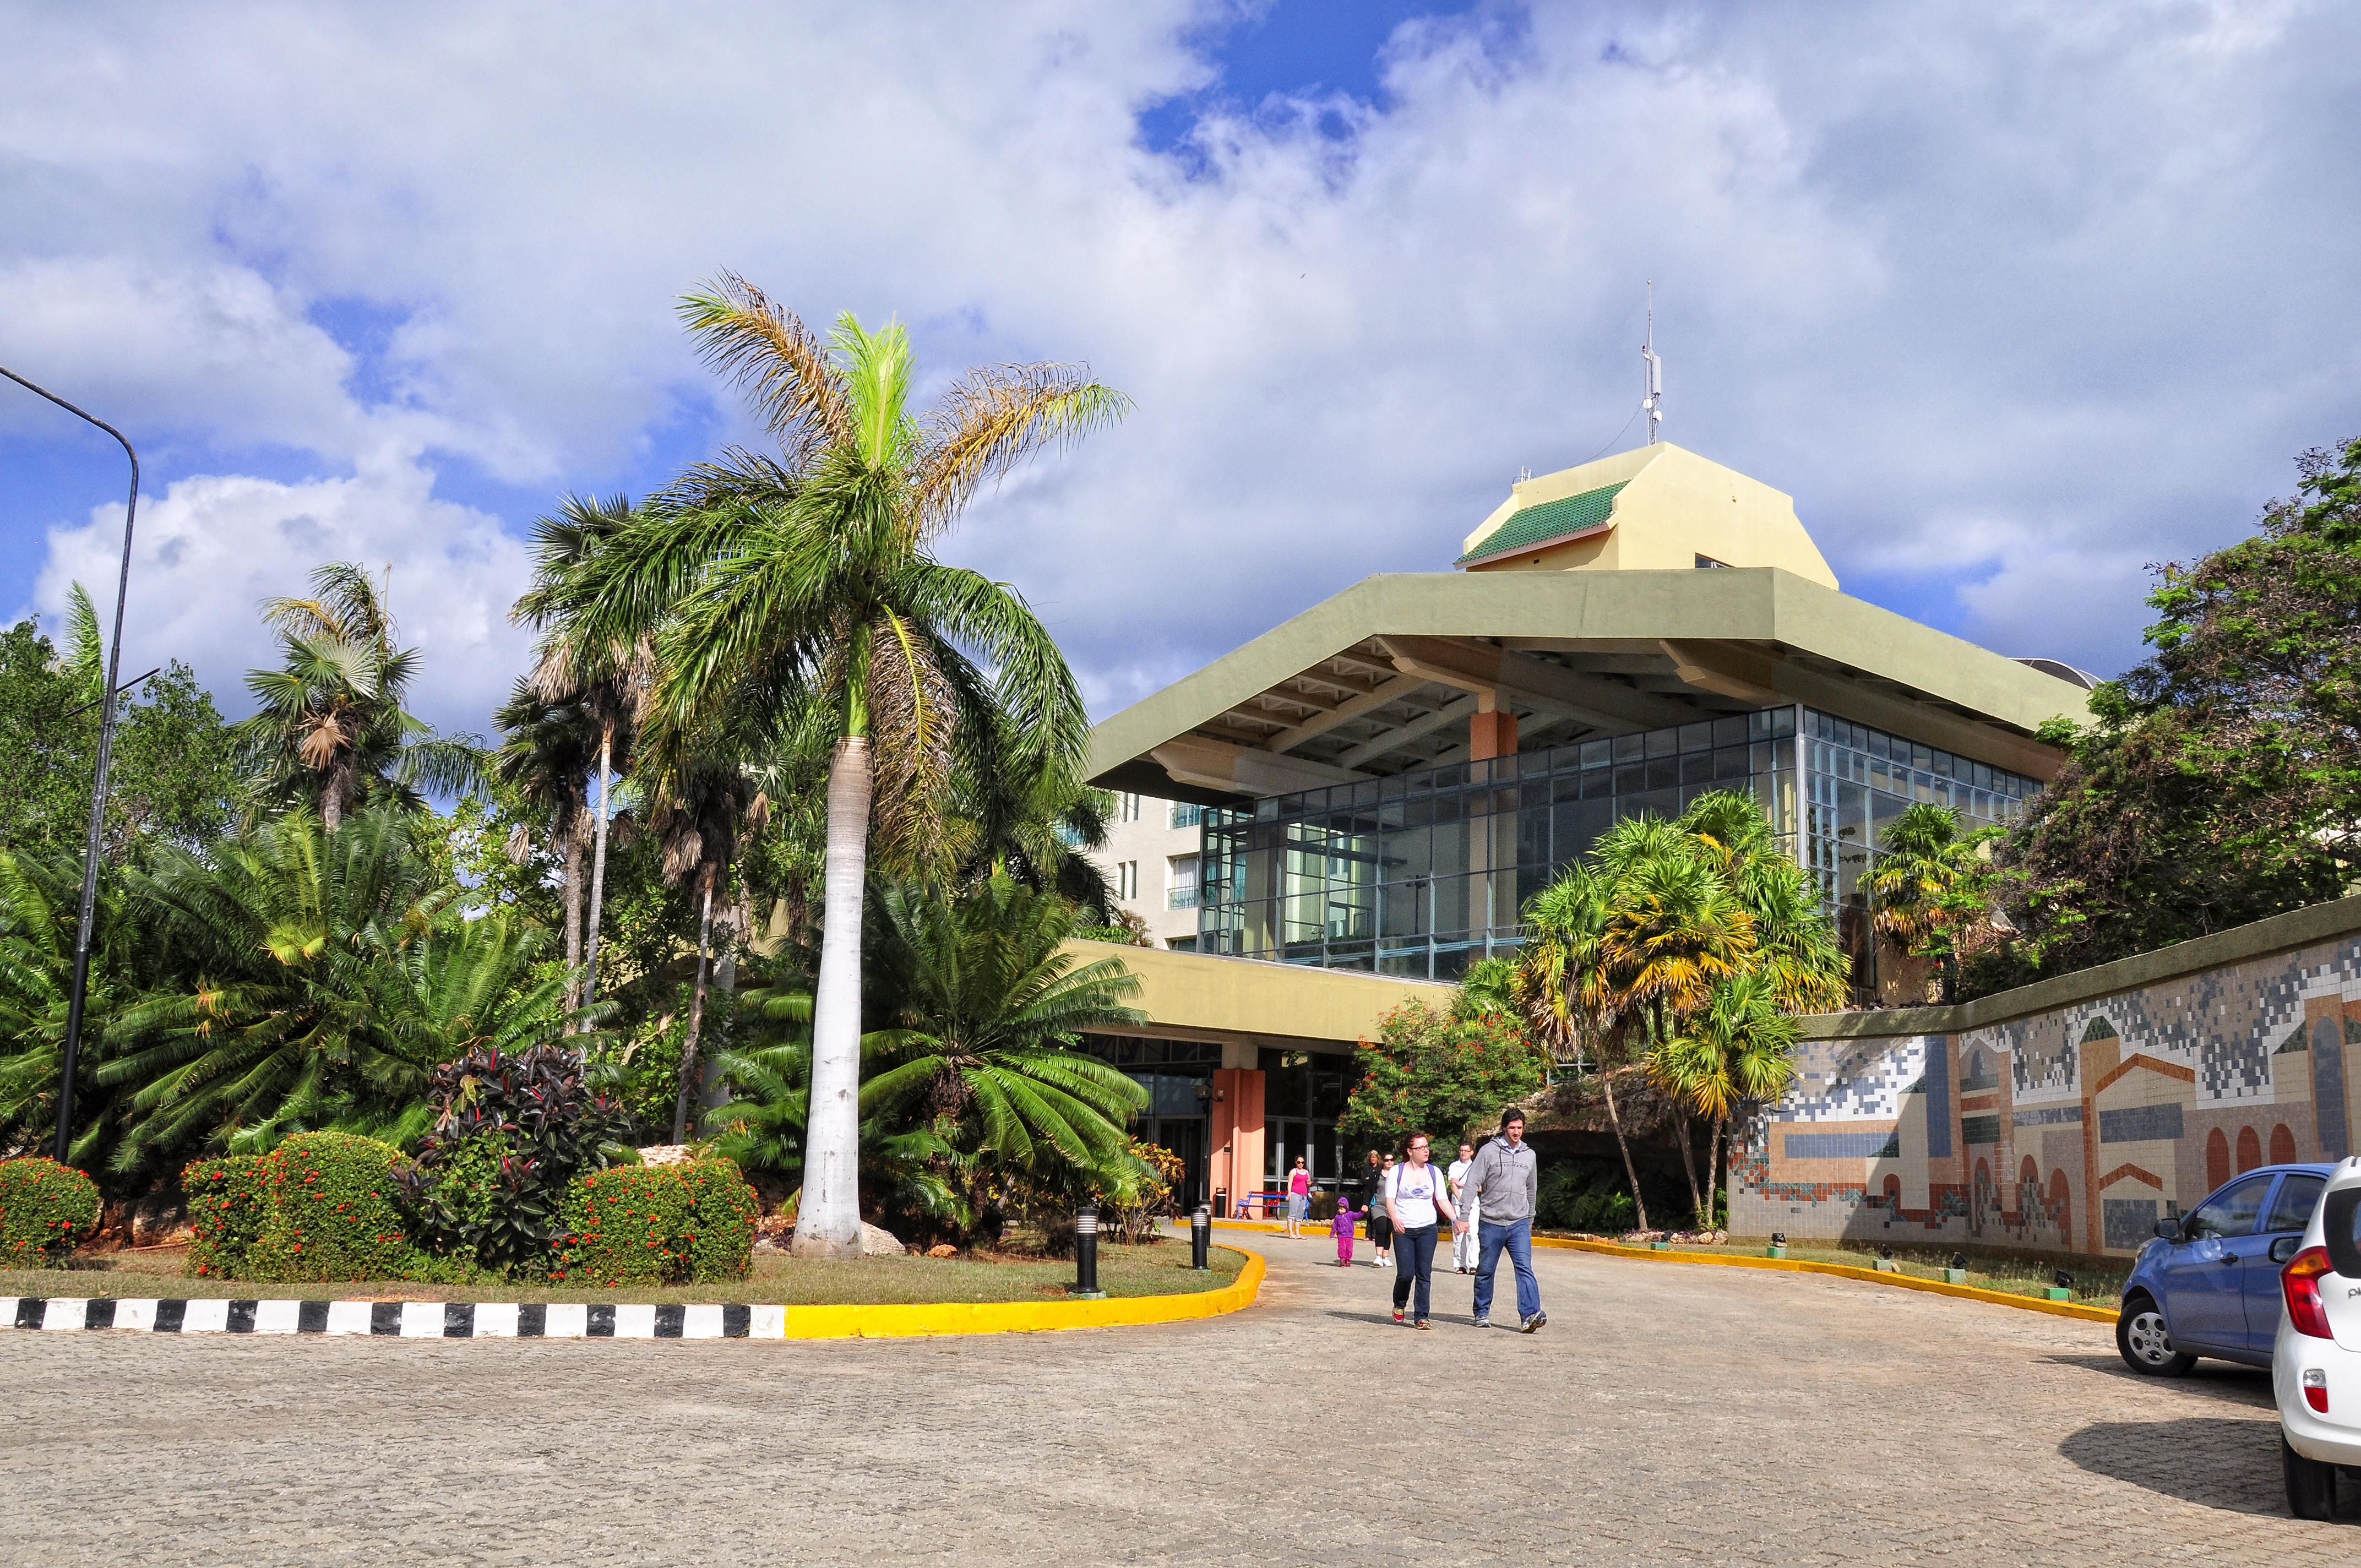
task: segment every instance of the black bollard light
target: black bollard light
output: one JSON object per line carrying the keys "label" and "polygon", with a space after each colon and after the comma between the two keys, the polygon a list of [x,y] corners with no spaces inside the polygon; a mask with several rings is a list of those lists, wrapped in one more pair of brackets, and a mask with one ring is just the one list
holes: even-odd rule
{"label": "black bollard light", "polygon": [[1204,1272],[1210,1268],[1211,1215],[1208,1207],[1201,1204],[1192,1212],[1191,1221],[1192,1269]]}
{"label": "black bollard light", "polygon": [[1071,1295],[1079,1299],[1104,1299],[1106,1293],[1099,1287],[1097,1275],[1098,1211],[1094,1205],[1085,1205],[1078,1211],[1076,1238],[1077,1284]]}

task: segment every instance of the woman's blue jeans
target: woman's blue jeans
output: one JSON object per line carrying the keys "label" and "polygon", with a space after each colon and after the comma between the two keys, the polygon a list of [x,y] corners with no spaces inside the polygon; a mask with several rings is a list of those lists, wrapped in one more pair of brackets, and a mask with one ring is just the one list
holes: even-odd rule
{"label": "woman's blue jeans", "polygon": [[1437,1243],[1438,1226],[1433,1223],[1421,1227],[1397,1229],[1393,1246],[1398,1277],[1393,1288],[1393,1310],[1400,1312],[1415,1287],[1414,1320],[1424,1321],[1429,1315],[1433,1261]]}

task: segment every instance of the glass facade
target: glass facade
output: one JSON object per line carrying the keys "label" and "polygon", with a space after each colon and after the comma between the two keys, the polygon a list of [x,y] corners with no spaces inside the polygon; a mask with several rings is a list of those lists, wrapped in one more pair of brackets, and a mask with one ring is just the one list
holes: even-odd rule
{"label": "glass facade", "polygon": [[1455,980],[1471,960],[1516,944],[1521,906],[1618,819],[1647,812],[1671,817],[1706,790],[1730,787],[1752,792],[1792,851],[1797,821],[1796,708],[1784,707],[1258,800],[1251,809],[1206,811],[1202,828],[1199,951],[1425,978]]}
{"label": "glass facade", "polygon": [[1754,795],[1787,850],[1814,872],[1854,952],[1865,962],[1869,946],[1858,883],[1880,835],[1905,804],[1923,799],[1959,808],[1969,828],[2014,820],[2037,782],[1807,709],[1783,707],[1258,800],[1251,809],[1204,811],[1201,862],[1199,951],[1452,981],[1474,959],[1516,945],[1521,905],[1619,819],[1644,813],[1672,817],[1708,789],[1741,789]]}

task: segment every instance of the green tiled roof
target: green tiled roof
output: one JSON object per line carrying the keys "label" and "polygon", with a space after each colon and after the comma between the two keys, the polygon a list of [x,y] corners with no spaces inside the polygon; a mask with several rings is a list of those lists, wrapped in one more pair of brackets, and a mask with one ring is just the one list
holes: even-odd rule
{"label": "green tiled roof", "polygon": [[1454,564],[1460,565],[1554,540],[1604,524],[1609,518],[1614,499],[1627,481],[1525,508],[1513,514],[1505,523]]}

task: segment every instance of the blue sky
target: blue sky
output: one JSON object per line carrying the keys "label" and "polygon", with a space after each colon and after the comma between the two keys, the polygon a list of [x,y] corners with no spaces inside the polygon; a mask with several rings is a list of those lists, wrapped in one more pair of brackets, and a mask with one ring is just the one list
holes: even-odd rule
{"label": "blue sky", "polygon": [[[976,360],[1083,358],[1137,403],[1121,428],[1024,470],[977,506],[950,552],[1019,585],[1063,640],[1104,715],[1374,570],[1439,570],[1520,470],[1567,466],[1630,430],[1643,280],[1655,279],[1671,438],[1789,492],[1849,590],[1993,646],[2116,671],[2138,656],[2147,566],[2236,538],[2292,479],[2294,454],[2361,433],[2361,319],[2349,277],[2361,214],[2361,12],[2331,4],[1935,5],[1849,14],[1809,4],[1572,5],[1022,0],[984,12],[898,4],[823,10],[716,5],[687,27],[628,5],[446,6],[375,10],[196,4],[141,19],[0,0],[0,361],[118,421],[141,445],[148,476],[126,659],[187,658],[234,708],[239,672],[267,653],[253,606],[331,556],[392,567],[396,612],[426,655],[423,705],[440,723],[478,729],[524,653],[503,612],[526,571],[522,530],[566,491],[639,491],[747,428],[680,339],[670,304],[699,278],[734,268],[810,317],[909,322],[931,390]],[[70,581],[111,582],[121,463],[104,441],[20,393],[0,400],[0,612],[57,613]]]}

